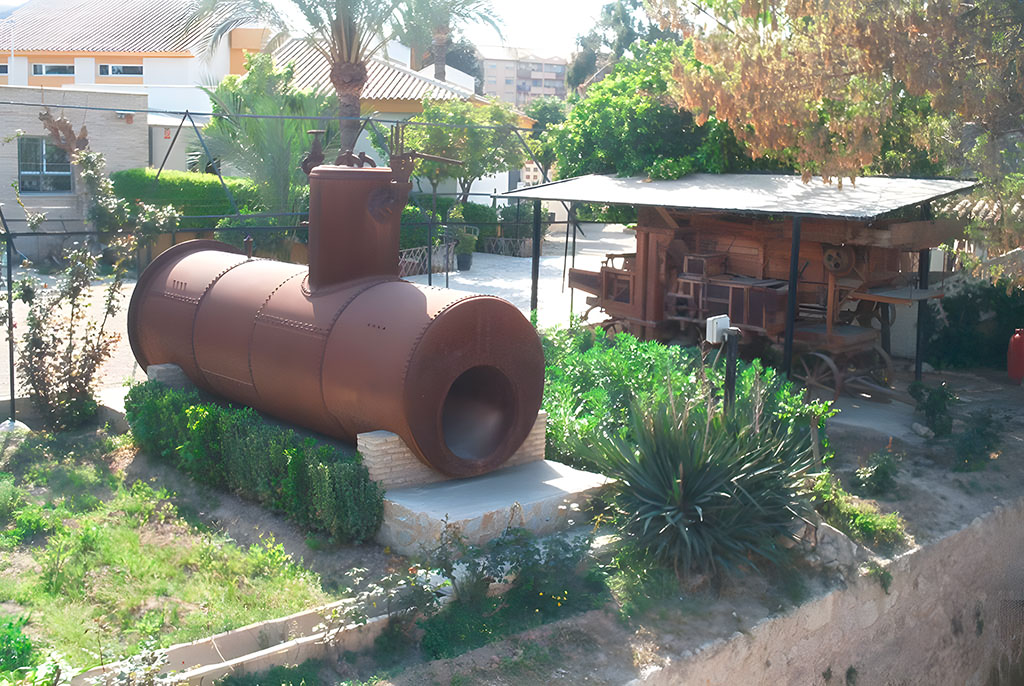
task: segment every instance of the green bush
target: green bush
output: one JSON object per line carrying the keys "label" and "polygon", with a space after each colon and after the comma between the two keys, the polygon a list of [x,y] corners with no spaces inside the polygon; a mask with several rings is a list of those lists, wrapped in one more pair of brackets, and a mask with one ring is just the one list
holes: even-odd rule
{"label": "green bush", "polygon": [[885,449],[873,452],[868,458],[866,466],[857,469],[855,473],[855,480],[858,488],[871,495],[879,495],[889,492],[895,485],[895,478],[899,471],[899,464],[903,458],[903,453],[893,452],[890,446]]}
{"label": "green bush", "polygon": [[27,623],[27,618],[22,617],[0,620],[0,674],[32,665],[35,657],[31,640],[22,630]]}
{"label": "green bush", "polygon": [[229,675],[217,683],[221,686],[315,686],[321,683],[320,672],[324,665],[322,661],[310,659],[294,667],[277,666],[267,671],[255,674],[249,674]]}
{"label": "green bush", "polygon": [[171,461],[180,469],[212,486],[229,489],[244,497],[286,514],[302,526],[327,533],[338,541],[362,541],[372,537],[381,523],[384,491],[369,476],[357,455],[345,455],[332,447],[266,421],[252,408],[227,407],[200,400],[197,393],[172,390],[153,381],[133,386],[126,398],[126,416],[136,441],[147,452]]}
{"label": "green bush", "polygon": [[257,230],[249,232],[237,229],[249,227],[261,227],[298,225],[301,217],[249,217],[249,208],[241,208],[242,215],[238,217],[228,217],[220,219],[217,223],[217,230],[214,235],[215,239],[226,243],[244,251],[246,237],[251,236],[253,240],[252,248],[255,254],[272,256],[286,262],[290,257],[290,241],[294,238],[303,241],[308,240],[308,230]]}
{"label": "green bush", "polygon": [[815,507],[827,523],[846,534],[859,543],[887,552],[891,551],[904,542],[905,534],[903,522],[897,513],[883,514],[872,504],[853,500],[852,496],[844,490],[836,477],[829,472],[825,472],[816,479],[813,489],[815,500]]}
{"label": "green bush", "polygon": [[1003,428],[1003,423],[1001,419],[997,418],[991,409],[972,411],[965,421],[966,428],[952,439],[957,461],[954,467],[954,471],[975,471],[983,469],[996,454],[996,450],[1001,442],[1000,434]]}
{"label": "green bush", "polygon": [[936,301],[931,301],[931,317],[927,318],[926,334],[929,340],[925,351],[928,361],[936,366],[949,367],[985,367],[1006,369],[1008,343],[1015,330],[1024,320],[1024,287],[1012,284],[1008,279],[1001,279],[994,283],[983,281],[968,284]]}
{"label": "green bush", "polygon": [[[654,406],[670,397],[682,400],[706,397],[705,376],[713,395],[720,398],[724,375],[724,360],[715,365],[705,365],[699,349],[665,345],[652,341],[641,341],[627,333],[610,338],[601,333],[574,326],[543,331],[542,337],[547,367],[543,406],[548,413],[547,440],[549,458],[590,469],[600,468],[586,455],[576,450],[578,439],[589,441],[603,434],[619,434],[629,438],[631,406]],[[741,361],[738,368],[736,394],[740,404],[756,390],[764,415],[792,422],[801,427],[808,427],[811,421],[822,422],[829,411],[826,402],[805,403],[803,392],[782,380],[773,369]]]}
{"label": "green bush", "polygon": [[[591,543],[587,537],[570,540],[562,536],[552,536],[541,540],[523,529],[509,529],[501,536],[482,547],[466,545],[459,531],[450,526],[443,532],[438,548],[428,553],[422,564],[447,580],[455,590],[455,598],[439,612],[419,622],[423,632],[421,646],[424,652],[433,659],[452,657],[510,634],[599,606],[609,597],[601,580],[587,574],[585,561]],[[502,596],[492,597],[486,593],[491,579],[510,585]]]}
{"label": "green bush", "polygon": [[441,244],[444,228],[441,223],[440,215],[432,213],[429,209],[420,209],[412,205],[407,205],[403,210],[401,218],[400,235],[400,250],[427,246],[430,229],[431,217],[433,217],[433,242],[435,246]]}
{"label": "green bush", "polygon": [[[130,201],[140,201],[158,206],[172,205],[184,215],[226,215],[235,214],[231,204],[217,176],[213,174],[164,170],[156,181],[156,168],[137,168],[115,172],[110,175],[116,195]],[[238,207],[259,207],[259,195],[257,186],[250,179],[229,177],[224,179],[234,197]],[[183,219],[179,226],[180,230],[213,229],[216,225],[217,219]]]}
{"label": "green bush", "polygon": [[623,538],[656,561],[681,573],[718,573],[762,559],[779,564],[783,548],[776,543],[779,537],[788,535],[795,516],[810,510],[810,501],[804,483],[814,464],[811,431],[762,412],[763,398],[774,391],[770,386],[751,392],[728,411],[700,396],[662,401],[648,411],[634,411],[628,439],[613,431],[583,444],[604,473],[616,479],[611,486],[614,496],[614,521],[623,533]]}
{"label": "green bush", "polygon": [[186,391],[171,389],[159,383],[141,383],[130,388],[125,400],[126,419],[131,427],[133,439],[139,447],[152,456],[170,460],[175,458],[180,447],[184,445],[189,436],[187,409],[200,403],[199,394],[191,390]]}
{"label": "green bush", "polygon": [[953,419],[950,410],[951,405],[959,400],[952,390],[951,392],[944,381],[935,387],[928,386],[919,381],[911,382],[908,390],[910,395],[916,400],[916,410],[924,415],[926,425],[938,436],[948,436],[952,430]]}

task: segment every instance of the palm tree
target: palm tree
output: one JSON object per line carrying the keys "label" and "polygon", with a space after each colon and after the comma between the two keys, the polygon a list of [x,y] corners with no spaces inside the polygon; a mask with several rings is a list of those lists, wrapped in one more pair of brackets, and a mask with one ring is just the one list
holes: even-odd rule
{"label": "palm tree", "polygon": [[489,25],[501,36],[499,25],[490,0],[402,0],[399,11],[400,20],[396,22],[395,31],[409,46],[413,54],[413,63],[426,51],[426,42],[429,35],[430,48],[434,62],[434,78],[443,81],[446,77],[446,59],[452,32],[456,26],[466,23],[481,23]]}
{"label": "palm tree", "polygon": [[[324,57],[339,104],[340,132],[340,147],[343,152],[353,150],[361,128],[359,118],[361,114],[360,97],[368,77],[367,61],[385,46],[389,36],[386,30],[390,25],[400,0],[287,0],[302,17],[306,25],[300,29],[308,43]],[[294,31],[294,22],[287,20],[285,12],[266,0],[200,0],[190,22],[190,29],[207,25],[206,38],[211,48],[227,35],[231,29],[251,24],[265,25],[279,32],[272,43],[279,44],[281,36]]]}

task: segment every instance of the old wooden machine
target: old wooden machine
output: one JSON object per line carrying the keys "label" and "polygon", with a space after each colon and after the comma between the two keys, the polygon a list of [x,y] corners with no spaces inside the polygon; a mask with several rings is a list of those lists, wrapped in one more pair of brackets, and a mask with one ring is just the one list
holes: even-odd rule
{"label": "old wooden machine", "polygon": [[[599,271],[569,270],[569,286],[591,294],[586,302],[608,314],[607,329],[629,331],[641,337],[668,339],[702,326],[710,315],[727,314],[748,342],[782,346],[789,329],[793,354],[791,376],[835,398],[844,388],[858,394],[877,395],[887,387],[892,371],[886,340],[896,304],[908,304],[942,296],[941,291],[927,288],[928,250],[963,233],[957,222],[929,220],[925,214],[928,200],[969,187],[969,183],[896,179],[865,179],[842,190],[823,186],[818,179],[805,185],[797,176],[739,175],[694,175],[672,183],[589,176],[550,185],[546,193],[572,200],[637,203],[636,252],[607,255]],[[787,312],[792,306],[792,325],[787,327]],[[569,187],[575,181],[585,182],[575,190]],[[916,266],[923,259],[923,276]]]}

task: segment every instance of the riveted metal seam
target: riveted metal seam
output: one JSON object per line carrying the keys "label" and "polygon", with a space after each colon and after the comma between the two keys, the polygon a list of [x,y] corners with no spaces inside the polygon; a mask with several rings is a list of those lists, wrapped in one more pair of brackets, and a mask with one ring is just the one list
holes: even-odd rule
{"label": "riveted metal seam", "polygon": [[[323,377],[326,359],[326,348],[335,327],[342,314],[360,295],[377,286],[400,280],[396,278],[383,277],[364,284],[361,288],[357,288],[339,307],[336,311],[327,327],[327,334],[321,347],[321,355],[319,365],[321,371],[320,386],[321,397],[320,401],[327,413],[336,424],[342,429],[343,433],[348,434],[348,429],[337,418],[327,402],[325,395],[325,385]],[[303,293],[307,293],[308,273],[307,278],[303,283]]]}
{"label": "riveted metal seam", "polygon": [[206,384],[207,388],[214,388],[212,384],[199,364],[196,352],[196,322],[204,300],[210,292],[213,286],[225,275],[237,267],[250,261],[250,259],[245,259],[232,265],[222,271],[213,277],[197,300],[193,316],[192,329],[192,345],[191,345],[193,365]]}
{"label": "riveted metal seam", "polygon": [[249,335],[249,342],[247,348],[247,365],[249,373],[249,378],[253,389],[258,399],[262,402],[263,398],[257,385],[256,384],[252,361],[256,325],[265,309],[274,295],[287,283],[293,279],[301,275],[306,271],[299,267],[297,271],[290,275],[278,284],[266,297],[254,315],[252,328]]}

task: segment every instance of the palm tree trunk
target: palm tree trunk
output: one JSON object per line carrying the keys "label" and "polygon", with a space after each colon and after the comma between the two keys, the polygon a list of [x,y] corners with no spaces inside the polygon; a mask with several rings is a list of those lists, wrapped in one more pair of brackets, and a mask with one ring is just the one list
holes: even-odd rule
{"label": "palm tree trunk", "polygon": [[340,62],[332,65],[330,76],[331,81],[336,91],[339,103],[340,128],[339,133],[341,152],[354,151],[361,125],[359,118],[361,111],[360,95],[367,80],[367,68],[364,62]]}
{"label": "palm tree trunk", "polygon": [[434,78],[440,81],[446,81],[446,61],[448,46],[448,39],[450,30],[447,26],[442,28],[435,28],[433,32],[432,52],[434,61]]}

